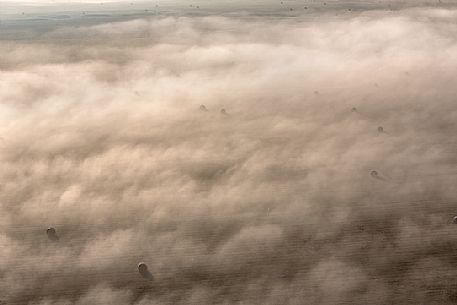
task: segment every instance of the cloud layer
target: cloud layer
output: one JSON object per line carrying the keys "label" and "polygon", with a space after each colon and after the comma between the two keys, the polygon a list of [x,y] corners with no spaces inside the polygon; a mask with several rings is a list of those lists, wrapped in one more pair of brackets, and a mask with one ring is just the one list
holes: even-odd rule
{"label": "cloud layer", "polygon": [[[1,138],[0,201],[0,281],[1,301],[7,304],[450,304],[457,300],[456,274],[457,235],[451,218],[457,213],[456,94],[457,48],[455,10],[423,8],[389,13],[379,11],[320,18],[215,17],[175,17],[135,20],[52,30],[36,41],[3,41],[0,45],[0,134]],[[153,279],[144,279],[138,274],[137,263],[146,262]],[[45,229],[55,227],[59,241],[48,240]],[[198,110],[203,103],[209,111]]]}

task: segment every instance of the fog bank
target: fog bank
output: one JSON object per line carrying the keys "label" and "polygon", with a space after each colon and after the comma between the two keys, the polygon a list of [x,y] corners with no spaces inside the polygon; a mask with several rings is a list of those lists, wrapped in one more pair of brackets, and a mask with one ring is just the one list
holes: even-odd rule
{"label": "fog bank", "polygon": [[[412,8],[393,14],[375,11],[329,18],[205,17],[178,17],[144,18],[76,27],[61,27],[45,32],[39,40],[3,40],[0,46],[0,229],[0,300],[6,304],[438,304],[453,304],[456,300],[456,274],[457,227],[451,222],[457,211],[456,131],[457,11],[443,8]],[[137,263],[145,261],[153,279],[140,277]],[[59,240],[49,240],[46,228],[54,227]]]}

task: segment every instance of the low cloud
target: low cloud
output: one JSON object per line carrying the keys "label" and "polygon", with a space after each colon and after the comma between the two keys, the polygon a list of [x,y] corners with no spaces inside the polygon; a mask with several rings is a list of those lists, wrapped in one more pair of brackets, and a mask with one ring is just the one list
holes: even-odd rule
{"label": "low cloud", "polygon": [[[457,239],[452,219],[457,212],[455,137],[457,126],[455,73],[457,66],[455,9],[413,8],[393,12],[375,11],[321,18],[219,17],[172,17],[141,19],[75,28],[63,27],[44,33],[38,41],[6,40],[0,46],[0,160],[0,281],[1,301],[6,304],[391,304],[453,304],[457,297],[455,285]],[[138,272],[137,263],[145,262],[153,278],[145,279]],[[47,239],[46,228],[55,227],[58,241]],[[208,111],[198,109],[203,103]]]}

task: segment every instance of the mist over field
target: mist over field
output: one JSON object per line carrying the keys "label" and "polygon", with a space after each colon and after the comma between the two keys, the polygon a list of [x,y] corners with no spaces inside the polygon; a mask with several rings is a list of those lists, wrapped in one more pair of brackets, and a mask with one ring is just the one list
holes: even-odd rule
{"label": "mist over field", "polygon": [[[0,230],[0,304],[78,305],[217,304],[455,304],[457,300],[457,225],[452,222],[457,213],[457,9],[450,1],[416,4],[412,1],[356,2],[249,2],[239,11],[226,2],[172,3],[163,1],[149,10],[149,4],[133,2],[131,12],[122,16],[121,3],[106,14],[101,8],[85,7],[86,18],[78,6],[24,6],[13,1],[3,1],[9,12],[0,14]],[[138,272],[138,262],[146,263],[151,276],[146,278]],[[55,236],[47,232],[48,227],[55,227]]]}

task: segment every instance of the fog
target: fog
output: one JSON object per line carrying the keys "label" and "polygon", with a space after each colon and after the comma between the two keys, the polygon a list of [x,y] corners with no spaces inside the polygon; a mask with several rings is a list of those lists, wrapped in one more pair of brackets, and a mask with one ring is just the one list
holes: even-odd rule
{"label": "fog", "polygon": [[[457,213],[457,139],[456,75],[457,67],[457,11],[451,7],[422,6],[391,10],[329,11],[296,14],[295,18],[257,15],[147,16],[85,24],[62,24],[39,30],[39,40],[14,28],[0,42],[0,300],[5,304],[138,304],[454,304],[457,299],[457,226],[452,222]],[[138,270],[140,261],[145,263],[150,276]]]}

